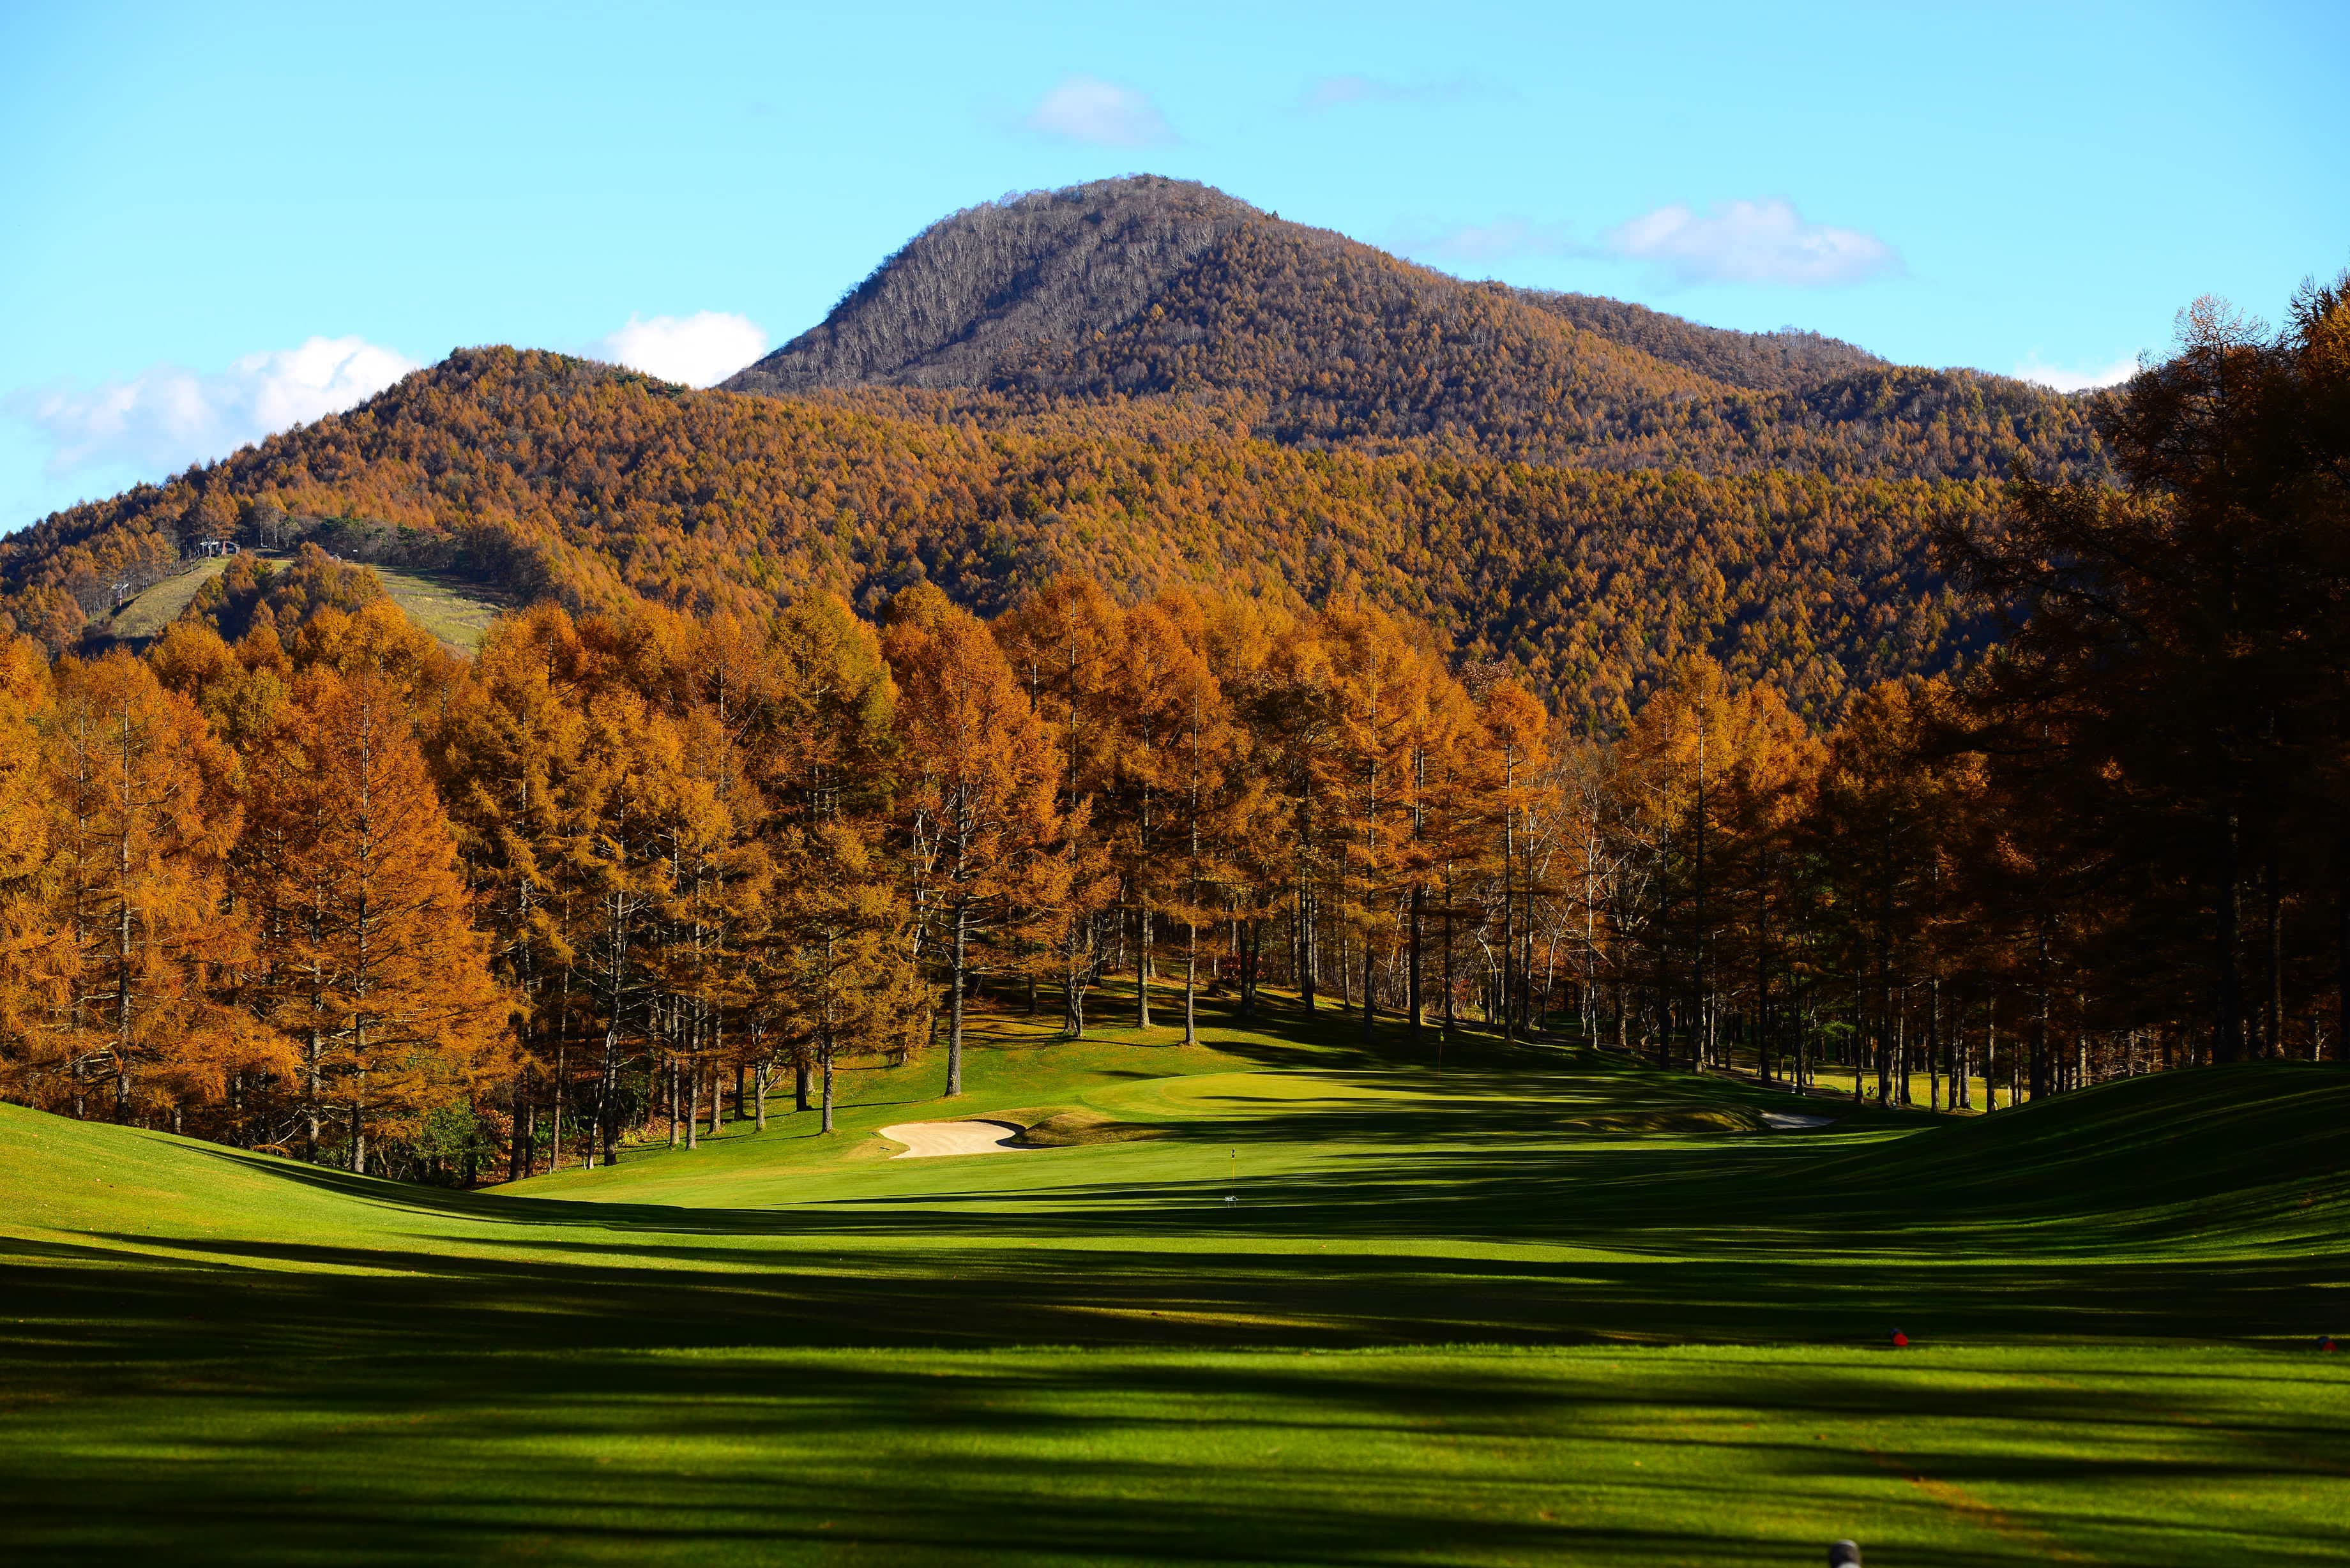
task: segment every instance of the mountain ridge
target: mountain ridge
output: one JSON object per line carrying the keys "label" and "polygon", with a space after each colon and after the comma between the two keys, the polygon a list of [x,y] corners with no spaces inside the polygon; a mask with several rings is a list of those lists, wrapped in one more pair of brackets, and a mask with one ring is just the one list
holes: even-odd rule
{"label": "mountain ridge", "polygon": [[948,395],[985,394],[1027,401],[1225,393],[1262,402],[1252,433],[1286,444],[1384,452],[1419,450],[1561,466],[1749,473],[1777,467],[1843,477],[2002,478],[2018,460],[2056,477],[2094,477],[2104,471],[2083,402],[1986,372],[1898,366],[1848,344],[1806,333],[1747,334],[1703,326],[1621,301],[1461,281],[1326,230],[1286,222],[1209,187],[1152,176],[1131,176],[969,207],[927,227],[845,296],[825,320],[721,384],[724,389],[767,396],[893,389]]}
{"label": "mountain ridge", "polygon": [[1702,652],[1823,719],[1871,682],[1941,671],[1984,645],[1991,621],[1942,577],[1927,541],[1937,527],[1994,519],[2008,464],[2095,473],[2084,408],[1995,378],[1905,368],[1812,334],[1729,334],[1617,301],[1464,283],[1183,182],[1139,178],[1014,199],[945,218],[878,268],[827,319],[719,390],[697,391],[613,365],[502,347],[462,350],[362,404],[182,474],[58,514],[0,543],[0,624],[60,651],[102,646],[118,585],[153,581],[201,539],[313,540],[340,556],[478,579],[508,600],[618,610],[647,599],[691,613],[764,614],[809,590],[835,591],[865,611],[917,580],[992,615],[1063,571],[1088,574],[1125,597],[1191,582],[1314,604],[1358,597],[1428,622],[1463,661],[1510,664],[1580,722],[1618,725],[1677,659]]}
{"label": "mountain ridge", "polygon": [[692,613],[764,614],[809,590],[835,591],[868,614],[899,587],[928,580],[972,608],[993,615],[1063,571],[1089,575],[1128,598],[1187,582],[1312,605],[1357,597],[1430,623],[1463,660],[1509,663],[1583,722],[1620,724],[1677,658],[1707,652],[1741,677],[1774,683],[1804,711],[1826,717],[1866,683],[1942,670],[1982,642],[1986,621],[1940,577],[1926,542],[1938,523],[1991,514],[1998,487],[1966,482],[1551,469],[1433,454],[1303,450],[1231,431],[1219,410],[1159,400],[1064,407],[993,426],[887,415],[835,399],[779,399],[691,390],[639,374],[541,352],[493,348],[463,351],[363,404],[172,480],[59,514],[0,545],[0,624],[64,650],[101,631],[111,581],[220,533],[331,538],[392,564],[473,575],[518,603],[550,597],[577,609],[622,609],[644,598]]}

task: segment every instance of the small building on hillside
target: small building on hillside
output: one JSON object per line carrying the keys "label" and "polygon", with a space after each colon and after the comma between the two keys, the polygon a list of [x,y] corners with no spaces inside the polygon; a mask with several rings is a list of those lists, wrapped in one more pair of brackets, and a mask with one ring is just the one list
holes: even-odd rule
{"label": "small building on hillside", "polygon": [[198,556],[207,557],[231,556],[239,552],[240,546],[234,540],[206,539],[197,541],[194,547]]}

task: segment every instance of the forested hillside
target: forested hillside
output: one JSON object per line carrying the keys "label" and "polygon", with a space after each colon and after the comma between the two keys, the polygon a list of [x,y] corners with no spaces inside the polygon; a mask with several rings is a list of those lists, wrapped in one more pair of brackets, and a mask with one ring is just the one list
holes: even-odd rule
{"label": "forested hillside", "polygon": [[[1855,1098],[1969,1108],[2193,1062],[2343,1054],[2350,1014],[2350,851],[2341,829],[2350,522],[2350,283],[2304,290],[2273,337],[2203,304],[2178,351],[2096,410],[2126,486],[1880,482],[1542,470],[1283,448],[1151,405],[1060,410],[991,430],[671,387],[555,357],[484,351],[207,472],[49,522],[26,567],[161,559],[214,528],[296,545],[291,566],[232,563],[148,651],[0,649],[0,1090],[78,1114],[159,1122],[370,1169],[469,1179],[493,1153],[528,1171],[542,1116],[610,1162],[629,1137],[691,1127],[721,1077],[946,1044],[950,1096],[974,986],[1083,1027],[1088,994],[1123,969],[1147,1027],[1151,979],[1236,986],[1243,1012],[1262,983],[1451,1033],[1470,1012],[1508,1037],[1559,1024],[1670,1064],[1812,1085],[1832,1069]],[[318,538],[535,581],[541,600],[495,625],[471,663],[439,645]],[[1996,652],[1946,677],[1908,678],[1968,632],[1926,568],[1923,541],[2005,618]],[[73,607],[68,585],[31,580],[16,603]]]}
{"label": "forested hillside", "polygon": [[978,425],[810,401],[700,393],[560,356],[490,348],[460,354],[364,405],[173,481],[57,514],[0,545],[0,585],[13,626],[59,649],[74,643],[121,574],[174,559],[196,537],[319,535],[352,554],[473,570],[523,597],[553,597],[576,608],[620,607],[638,595],[693,611],[765,612],[816,586],[868,609],[889,592],[926,578],[968,607],[992,613],[1061,571],[1082,572],[1130,595],[1183,582],[1215,582],[1298,604],[1353,595],[1433,623],[1468,660],[1506,659],[1571,712],[1619,723],[1674,658],[1706,651],[1741,677],[1776,684],[1802,711],[1832,712],[1848,691],[1891,676],[1943,670],[1981,630],[1929,562],[1926,535],[1938,523],[1989,517],[1998,502],[1992,483],[1544,469],[1427,454],[1306,451],[1228,433],[1215,407],[1116,400]]}
{"label": "forested hillside", "polygon": [[1033,400],[1212,392],[1253,400],[1253,433],[1287,444],[1434,452],[1607,469],[1677,468],[1732,474],[1775,468],[1839,476],[2001,478],[2020,458],[2050,473],[2094,475],[2104,470],[2082,403],[2002,377],[1898,367],[1814,335],[1728,333],[1611,301],[1461,282],[1326,231],[1284,222],[1203,186],[1139,176],[1005,200],[942,219],[887,261],[817,327],[732,379],[730,389],[778,395],[873,386],[978,389]]}

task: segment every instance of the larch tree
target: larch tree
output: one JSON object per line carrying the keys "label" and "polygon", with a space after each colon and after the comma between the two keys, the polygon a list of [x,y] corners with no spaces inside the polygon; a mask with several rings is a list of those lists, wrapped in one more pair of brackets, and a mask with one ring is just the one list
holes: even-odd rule
{"label": "larch tree", "polygon": [[1066,573],[1050,581],[991,626],[1052,743],[1058,772],[1055,797],[1063,823],[1060,852],[1066,888],[1054,934],[1066,1033],[1073,1039],[1085,1037],[1087,994],[1098,979],[1108,951],[1105,927],[1118,899],[1118,879],[1111,850],[1111,802],[1121,733],[1118,656],[1124,612],[1094,578]]}
{"label": "larch tree", "polygon": [[26,1065],[30,1036],[39,1028],[43,991],[34,978],[44,968],[42,949],[52,937],[42,909],[49,858],[49,821],[46,797],[40,718],[49,701],[47,666],[37,644],[24,637],[0,641],[0,1066],[14,1074]]}
{"label": "larch tree", "polygon": [[102,1085],[116,1120],[130,1120],[140,1088],[156,1091],[151,1103],[175,1112],[243,1060],[265,1065],[272,1052],[220,997],[234,970],[250,955],[250,922],[229,903],[225,859],[242,825],[234,757],[214,739],[192,702],[164,689],[146,664],[119,651],[94,661],[62,660],[54,672],[54,696],[42,722],[49,887],[45,918],[49,932],[35,982],[46,989],[44,1043],[65,1069],[77,1115],[85,1107],[84,1087]]}
{"label": "larch tree", "polygon": [[266,846],[249,869],[254,905],[265,910],[269,1020],[305,1045],[305,1084],[313,1105],[340,1125],[348,1169],[366,1170],[370,1137],[390,1134],[413,1141],[431,1112],[465,1102],[496,1064],[507,1004],[489,973],[486,940],[473,928],[473,904],[459,872],[455,836],[415,741],[406,696],[387,679],[365,670],[347,677],[323,666],[303,672],[276,741],[255,759],[255,831]]}
{"label": "larch tree", "polygon": [[905,1037],[918,1009],[906,899],[887,857],[887,830],[896,768],[896,686],[874,633],[832,595],[806,595],[783,614],[770,639],[780,676],[770,724],[754,749],[752,765],[772,807],[766,832],[775,859],[775,899],[758,961],[760,1015],[782,1047],[817,1073],[821,1131],[834,1129],[836,1063]]}
{"label": "larch tree", "polygon": [[486,639],[442,726],[437,752],[438,772],[480,920],[490,939],[493,967],[514,1003],[514,1027],[521,1051],[512,1097],[516,1130],[508,1151],[511,1176],[532,1174],[541,1100],[550,1118],[550,1161],[559,1163],[570,1078],[577,1065],[570,1033],[577,912],[583,902],[575,875],[587,826],[580,783],[588,725],[581,711],[589,678],[588,654],[563,607],[546,603],[500,620]]}
{"label": "larch tree", "polygon": [[1057,906],[1067,884],[1053,851],[1061,826],[1054,797],[1058,771],[1053,753],[1009,662],[984,626],[925,585],[903,592],[891,604],[882,646],[899,689],[899,729],[906,761],[899,817],[913,882],[916,915],[939,931],[939,961],[947,980],[949,1015],[947,1095],[962,1093],[964,1009],[975,944],[1025,914]]}

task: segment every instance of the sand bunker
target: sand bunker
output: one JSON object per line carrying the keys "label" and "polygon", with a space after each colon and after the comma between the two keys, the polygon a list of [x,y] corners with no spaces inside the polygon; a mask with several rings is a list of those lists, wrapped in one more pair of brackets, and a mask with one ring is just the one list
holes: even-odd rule
{"label": "sand bunker", "polygon": [[890,1158],[920,1158],[1013,1152],[1008,1141],[1024,1130],[1016,1124],[983,1120],[901,1123],[879,1129],[881,1137],[908,1145],[905,1149]]}
{"label": "sand bunker", "polygon": [[1763,1112],[1762,1120],[1774,1130],[1802,1130],[1832,1125],[1836,1118],[1794,1113],[1780,1112]]}

